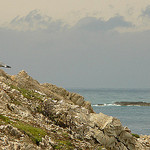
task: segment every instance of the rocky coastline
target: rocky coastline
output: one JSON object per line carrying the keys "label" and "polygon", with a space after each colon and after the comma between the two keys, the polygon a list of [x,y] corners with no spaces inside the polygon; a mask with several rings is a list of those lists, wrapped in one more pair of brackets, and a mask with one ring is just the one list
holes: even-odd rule
{"label": "rocky coastline", "polygon": [[132,133],[128,127],[123,127],[119,119],[106,115],[102,113],[97,114],[94,112],[90,102],[85,101],[81,95],[75,93],[71,93],[64,89],[49,83],[40,84],[39,82],[35,80],[24,71],[19,72],[17,75],[9,75],[2,70],[0,70],[0,150],[53,150],[57,149],[64,150],[101,150],[99,149],[108,150],[146,150],[150,149],[150,137],[145,135],[146,136],[136,136]]}

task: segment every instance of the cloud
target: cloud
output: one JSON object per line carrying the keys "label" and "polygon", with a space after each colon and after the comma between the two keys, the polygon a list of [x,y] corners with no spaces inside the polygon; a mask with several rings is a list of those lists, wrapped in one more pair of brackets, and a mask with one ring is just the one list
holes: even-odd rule
{"label": "cloud", "polygon": [[149,7],[148,5],[144,11],[143,11],[141,16],[148,17],[150,18],[150,4]]}
{"label": "cloud", "polygon": [[10,28],[14,29],[23,30],[33,30],[31,31],[42,29],[40,30],[45,30],[48,32],[53,32],[65,30],[76,29],[91,31],[95,32],[96,31],[106,31],[113,30],[119,27],[132,27],[132,23],[125,21],[123,17],[121,16],[116,16],[111,18],[107,21],[103,20],[100,18],[98,19],[94,17],[85,17],[81,19],[73,26],[72,27],[68,25],[64,24],[65,23],[61,20],[56,20],[54,21],[51,17],[43,15],[37,10],[33,10],[26,16],[21,17],[19,16],[15,17],[10,23]]}
{"label": "cloud", "polygon": [[99,30],[101,31],[112,30],[118,27],[132,27],[132,23],[128,22],[126,22],[122,16],[117,16],[112,18],[111,18],[107,21],[101,20],[103,19],[99,19],[92,17],[86,17],[80,20],[76,25],[77,28],[85,30],[94,31],[99,31]]}
{"label": "cloud", "polygon": [[20,17],[20,16],[15,17],[10,23],[10,26],[9,27],[13,29],[24,30],[33,30],[31,31],[42,29],[48,29],[48,28],[52,31],[56,31],[63,27],[63,22],[60,21],[62,20],[53,21],[51,17],[45,15],[41,15],[39,10],[34,10],[30,12],[29,13],[27,16]]}

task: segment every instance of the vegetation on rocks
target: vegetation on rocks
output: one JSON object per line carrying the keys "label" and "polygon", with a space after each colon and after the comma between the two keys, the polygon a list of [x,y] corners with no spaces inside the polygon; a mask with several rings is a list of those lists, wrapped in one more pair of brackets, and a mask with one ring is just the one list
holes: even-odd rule
{"label": "vegetation on rocks", "polygon": [[7,124],[11,123],[10,119],[7,117],[1,114],[0,115],[0,124],[2,125],[3,124]]}
{"label": "vegetation on rocks", "polygon": [[22,88],[17,87],[13,85],[11,85],[9,86],[13,89],[15,89],[21,92],[21,93],[25,98],[33,100],[37,100],[44,101],[42,99],[43,97],[44,96],[32,90],[30,90]]}
{"label": "vegetation on rocks", "polygon": [[42,137],[45,137],[46,133],[47,134],[45,130],[37,127],[33,127],[33,125],[31,125],[21,122],[17,121],[19,122],[13,123],[13,126],[17,127],[17,128],[29,136],[33,141],[34,142],[38,145],[40,144],[38,143],[42,141]]}
{"label": "vegetation on rocks", "polygon": [[141,137],[137,134],[132,133],[133,136],[137,138],[139,138]]}
{"label": "vegetation on rocks", "polygon": [[37,127],[35,127],[32,125],[19,121],[9,121],[11,120],[7,117],[3,115],[0,115],[0,122],[1,126],[3,124],[10,124],[14,127],[15,127],[21,131],[29,136],[33,141],[35,143],[38,145],[40,144],[38,143],[42,141],[42,137],[45,137],[46,133],[47,134],[45,130]]}

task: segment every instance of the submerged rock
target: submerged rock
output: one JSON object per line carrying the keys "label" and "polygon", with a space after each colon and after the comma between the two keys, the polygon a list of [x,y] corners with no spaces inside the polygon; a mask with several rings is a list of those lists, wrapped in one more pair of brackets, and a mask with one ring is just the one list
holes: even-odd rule
{"label": "submerged rock", "polygon": [[127,106],[150,106],[150,103],[144,102],[115,102],[116,105]]}
{"label": "submerged rock", "polygon": [[21,71],[19,74],[11,76],[6,74],[4,71],[0,70],[0,143],[1,149],[6,149],[10,150],[15,149],[22,149],[29,150],[27,149],[42,150],[60,149],[64,150],[69,149],[96,150],[100,149],[117,150],[121,149],[122,150],[136,150],[140,150],[149,149],[149,137],[145,137],[146,141],[142,138],[136,138],[127,127],[123,127],[119,119],[109,116],[102,113],[96,114],[93,110],[91,106],[90,102],[86,102],[83,97],[75,93],[71,93],[64,89],[48,83],[41,84],[28,75],[25,71]]}

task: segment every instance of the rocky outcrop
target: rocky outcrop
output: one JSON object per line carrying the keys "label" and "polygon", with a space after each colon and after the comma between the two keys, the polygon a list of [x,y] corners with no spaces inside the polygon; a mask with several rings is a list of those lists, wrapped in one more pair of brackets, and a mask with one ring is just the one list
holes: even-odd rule
{"label": "rocky outcrop", "polygon": [[48,83],[41,84],[28,75],[25,71],[21,71],[18,75],[11,76],[6,74],[3,70],[0,70],[0,149],[4,149],[13,150],[11,149],[20,150],[18,149],[26,150],[31,149],[36,150],[51,150],[55,149],[68,150],[74,149],[91,150],[105,149],[112,150],[140,150],[149,149],[149,140],[145,140],[142,138],[136,138],[127,127],[123,127],[120,121],[116,118],[100,113],[101,114],[96,114],[93,110],[90,103],[85,101],[83,97],[75,93],[71,93],[62,88],[56,86]]}
{"label": "rocky outcrop", "polygon": [[150,106],[150,103],[144,102],[115,102],[116,105],[127,106]]}
{"label": "rocky outcrop", "polygon": [[25,71],[20,71],[18,75],[12,76],[11,77],[12,80],[14,85],[20,88],[24,88],[27,89],[40,91],[40,92],[45,94],[50,97],[57,100],[62,100],[64,99],[72,102],[77,105],[82,106],[83,106],[91,111],[89,112],[94,112],[92,108],[90,103],[83,100],[85,98],[80,95],[75,93],[71,93],[64,89],[48,83],[41,84],[28,75]]}

